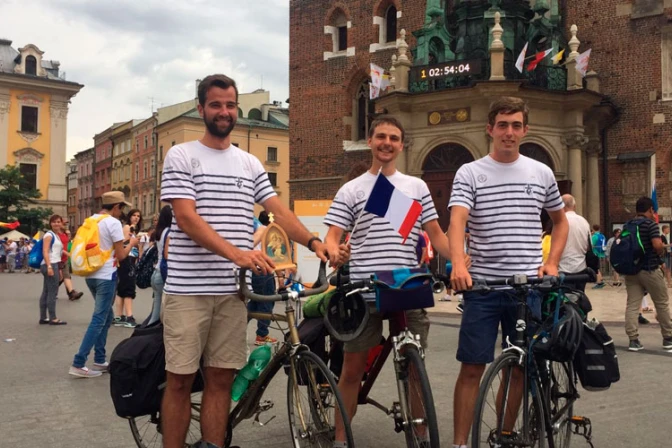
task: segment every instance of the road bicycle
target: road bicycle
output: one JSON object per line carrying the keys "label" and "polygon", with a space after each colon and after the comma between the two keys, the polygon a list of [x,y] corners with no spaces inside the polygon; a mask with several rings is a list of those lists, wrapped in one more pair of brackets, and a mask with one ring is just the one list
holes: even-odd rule
{"label": "road bicycle", "polygon": [[[438,425],[432,392],[424,361],[425,353],[420,341],[420,336],[408,331],[405,311],[384,314],[384,318],[389,320],[390,329],[389,334],[382,343],[382,348],[364,378],[358,396],[358,405],[370,404],[392,418],[395,432],[404,432],[407,446],[411,448],[436,448],[440,446]],[[392,354],[398,394],[397,398],[389,407],[380,403],[369,396],[378,376],[390,354]],[[350,281],[349,276],[331,277],[330,282],[335,285],[339,291],[346,295],[359,293],[363,294],[373,292],[379,287],[388,287],[383,283],[372,280]]]}
{"label": "road bicycle", "polygon": [[541,334],[537,331],[530,336],[529,328],[541,326],[542,322],[528,306],[528,295],[535,292],[554,299],[545,303],[550,309],[559,305],[556,300],[575,306],[565,293],[572,290],[562,282],[573,283],[594,281],[594,274],[576,274],[558,277],[529,278],[525,275],[517,275],[503,279],[474,278],[474,285],[470,291],[488,293],[497,287],[508,286],[512,288],[509,293],[516,301],[516,332],[514,341],[506,340],[506,347],[488,368],[482,380],[475,409],[471,448],[507,448],[511,447],[568,448],[572,434],[582,434],[591,446],[592,427],[589,418],[573,415],[573,406],[580,397],[577,388],[577,381],[572,361],[560,362],[543,359],[531,349],[531,342]]}
{"label": "road bicycle", "polygon": [[[247,315],[253,319],[267,319],[277,323],[286,323],[288,331],[286,340],[280,344],[275,353],[257,379],[250,382],[249,386],[229,415],[226,438],[224,447],[230,447],[234,429],[245,420],[254,418],[253,422],[261,426],[267,425],[274,416],[262,423],[259,416],[275,407],[271,400],[262,400],[264,392],[277,373],[284,367],[287,374],[287,408],[292,444],[294,448],[315,447],[332,448],[334,439],[335,427],[335,416],[338,412],[345,425],[347,446],[355,447],[350,426],[334,376],[321,358],[309,350],[307,346],[301,344],[296,326],[295,305],[299,307],[301,298],[324,292],[328,286],[325,273],[326,264],[322,261],[317,282],[310,288],[297,292],[292,290],[269,296],[258,295],[250,291],[247,284],[246,269],[241,269],[237,278],[240,292],[248,299],[274,302],[285,301],[285,314],[252,312]],[[132,434],[139,448],[157,448],[162,446],[160,412],[151,415],[129,419]],[[186,446],[200,440],[201,392],[192,394],[191,419]]]}

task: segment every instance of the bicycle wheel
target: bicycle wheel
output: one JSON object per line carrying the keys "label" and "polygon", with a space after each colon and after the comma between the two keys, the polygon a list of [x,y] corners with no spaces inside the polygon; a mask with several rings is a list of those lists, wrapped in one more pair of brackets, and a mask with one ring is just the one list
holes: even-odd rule
{"label": "bicycle wheel", "polygon": [[[139,448],[161,448],[163,444],[161,430],[161,422],[160,413],[133,418],[129,418],[129,423],[134,440]],[[186,438],[185,447],[195,443],[201,439],[200,420],[200,406],[202,393],[193,393],[191,397],[191,418]]]}
{"label": "bicycle wheel", "polygon": [[400,401],[404,420],[403,425],[407,447],[412,448],[436,448],[440,447],[438,426],[432,393],[428,377],[422,357],[415,346],[409,345],[403,348],[404,359],[401,364],[401,368],[398,377],[400,381],[402,397]]}
{"label": "bicycle wheel", "polygon": [[[499,356],[490,366],[485,374],[480,387],[478,400],[475,408],[471,447],[476,448],[493,448],[499,446],[507,446],[545,448],[543,409],[539,393],[531,393],[533,389],[537,387],[536,383],[529,384],[527,388],[527,419],[524,412],[522,387],[524,373],[518,362],[520,355],[516,353],[508,352]],[[517,376],[519,381],[511,380]]]}
{"label": "bicycle wheel", "polygon": [[287,399],[290,430],[295,448],[312,447],[319,447],[332,448],[335,434],[335,414],[339,413],[345,425],[347,447],[354,447],[354,441],[348,418],[344,408],[339,390],[332,374],[320,357],[309,351],[304,351],[299,353],[291,360],[292,368],[288,377]]}
{"label": "bicycle wheel", "polygon": [[553,430],[553,437],[555,448],[569,448],[571,435],[571,419],[573,415],[573,405],[577,396],[574,384],[573,369],[571,362],[566,363],[550,362],[550,384],[548,396],[549,404],[548,408],[550,415],[550,419]]}

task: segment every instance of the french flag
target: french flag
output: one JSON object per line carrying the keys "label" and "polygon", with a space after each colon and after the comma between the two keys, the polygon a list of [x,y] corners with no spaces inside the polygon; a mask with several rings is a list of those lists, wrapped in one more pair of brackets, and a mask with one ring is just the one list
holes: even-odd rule
{"label": "french flag", "polygon": [[379,173],[373,188],[363,210],[376,215],[385,218],[392,226],[403,238],[403,244],[412,230],[422,211],[422,206],[419,202],[408,197],[394,186],[382,173]]}

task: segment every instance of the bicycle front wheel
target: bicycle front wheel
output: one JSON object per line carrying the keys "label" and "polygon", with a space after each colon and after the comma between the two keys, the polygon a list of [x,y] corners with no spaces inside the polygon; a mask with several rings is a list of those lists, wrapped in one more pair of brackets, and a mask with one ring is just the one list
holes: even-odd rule
{"label": "bicycle front wheel", "polygon": [[574,380],[572,362],[563,363],[555,362],[550,362],[550,392],[547,394],[549,402],[548,410],[550,414],[550,420],[553,431],[554,446],[557,448],[569,448],[571,435],[571,419],[573,415],[573,405],[577,395]]}
{"label": "bicycle front wheel", "polygon": [[529,384],[525,391],[525,372],[518,362],[520,355],[512,352],[506,352],[499,356],[490,366],[486,372],[481,384],[478,398],[474,413],[471,448],[491,448],[501,446],[510,446],[536,448],[544,448],[546,444],[544,437],[544,426],[543,409],[539,392],[532,393],[533,389],[537,387],[537,382]]}
{"label": "bicycle front wheel", "polygon": [[416,346],[408,345],[403,350],[404,361],[403,359],[398,377],[400,386],[403,421],[403,427],[408,448],[436,448],[440,447],[438,426],[432,393],[424,362]]}
{"label": "bicycle front wheel", "polygon": [[333,375],[320,357],[309,351],[304,351],[297,354],[291,361],[292,366],[288,379],[287,398],[290,429],[295,448],[314,447],[332,448],[335,435],[335,417],[338,413],[344,423],[346,435],[347,447],[354,447],[354,442],[348,416],[343,405],[342,399]]}

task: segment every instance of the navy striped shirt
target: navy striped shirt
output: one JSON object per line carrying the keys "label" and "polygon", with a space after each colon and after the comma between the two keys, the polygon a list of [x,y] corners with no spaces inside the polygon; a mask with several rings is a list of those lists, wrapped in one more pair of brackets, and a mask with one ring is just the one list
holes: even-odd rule
{"label": "navy striped shirt", "polygon": [[[164,164],[161,188],[161,200],[188,199],[195,201],[197,213],[224,239],[243,250],[253,250],[253,223],[255,202],[261,204],[276,194],[260,161],[250,154],[232,145],[227,150],[217,150],[205,146],[197,140],[172,147],[168,152]],[[166,293],[184,295],[216,295],[233,294],[237,291],[234,272],[234,263],[201,247],[179,228],[173,218],[170,235],[168,266],[168,277],[164,289]]]}
{"label": "navy striped shirt", "polygon": [[537,270],[542,264],[541,231],[540,210],[556,211],[564,208],[553,172],[548,166],[520,154],[516,161],[511,163],[499,163],[489,156],[464,165],[456,172],[449,207],[460,206],[469,209],[468,225],[470,232],[469,252],[472,259],[471,274],[489,277],[505,277],[515,274],[537,275]]}

